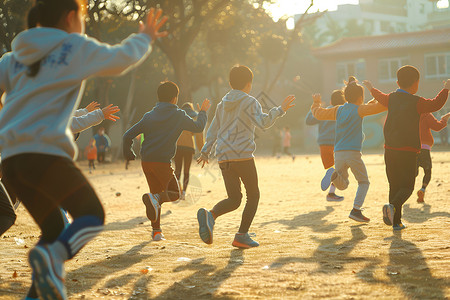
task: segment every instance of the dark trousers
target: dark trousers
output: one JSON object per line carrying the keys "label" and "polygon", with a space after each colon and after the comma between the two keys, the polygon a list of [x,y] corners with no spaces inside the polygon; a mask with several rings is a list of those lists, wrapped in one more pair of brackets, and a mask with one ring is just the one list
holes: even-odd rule
{"label": "dark trousers", "polygon": [[182,147],[177,147],[177,150],[174,158],[175,168],[175,175],[178,181],[180,182],[182,168],[184,168],[183,176],[183,186],[181,190],[186,191],[189,181],[190,172],[190,168],[194,152],[193,149]]}
{"label": "dark trousers", "polygon": [[71,160],[62,157],[40,154],[20,154],[2,161],[3,180],[8,191],[12,190],[27,209],[42,231],[41,243],[50,243],[56,240],[64,228],[64,222],[59,208],[61,207],[70,213],[74,220],[83,216],[93,216],[104,221],[104,211],[99,199],[87,180],[82,173]]}
{"label": "dark trousers", "polygon": [[386,149],[385,152],[385,156],[386,172],[389,183],[389,203],[395,207],[394,224],[400,223],[402,214],[402,207],[411,195],[414,189],[417,166],[417,153],[405,151],[401,151]]}
{"label": "dark trousers", "polygon": [[93,168],[94,170],[95,168],[95,160],[91,159],[93,160],[88,160],[89,164],[89,169]]}
{"label": "dark trousers", "polygon": [[97,154],[97,159],[99,163],[100,163],[104,162],[105,158],[105,156],[106,152],[104,151],[98,151]]}
{"label": "dark trousers", "polygon": [[417,161],[417,165],[416,176],[418,175],[419,171],[419,167],[422,167],[424,171],[424,176],[422,182],[422,188],[424,188],[425,189],[431,180],[432,170],[432,162],[431,157],[430,150],[426,149],[421,149],[420,153],[418,156]]}
{"label": "dark trousers", "polygon": [[2,180],[2,184],[0,184],[0,237],[4,233],[15,223],[16,217],[15,211],[13,206],[16,201],[15,195],[13,195],[12,191],[7,191]]}
{"label": "dark trousers", "polygon": [[259,201],[260,195],[258,184],[258,179],[257,172],[254,160],[252,160],[225,162],[219,164],[223,177],[228,197],[228,198],[217,203],[211,211],[215,217],[217,217],[237,209],[240,206],[242,198],[241,187],[241,180],[246,190],[247,200],[243,213],[241,223],[239,230],[240,233],[247,233],[256,213]]}

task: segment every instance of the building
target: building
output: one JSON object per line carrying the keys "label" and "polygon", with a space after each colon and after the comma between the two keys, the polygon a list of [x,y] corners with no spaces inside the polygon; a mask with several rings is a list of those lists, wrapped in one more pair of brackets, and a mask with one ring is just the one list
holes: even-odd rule
{"label": "building", "polygon": [[[401,65],[409,64],[418,68],[422,74],[418,94],[428,98],[433,98],[442,88],[444,80],[450,78],[450,28],[439,29],[374,36],[344,38],[330,45],[314,49],[313,53],[321,63],[323,75],[323,82],[322,93],[325,99],[329,99],[332,91],[343,86],[343,82],[352,74],[360,80],[368,79],[379,89],[385,92],[396,90],[396,71]],[[447,103],[443,111],[450,111],[450,103]],[[370,94],[366,92],[366,99],[370,99]]]}

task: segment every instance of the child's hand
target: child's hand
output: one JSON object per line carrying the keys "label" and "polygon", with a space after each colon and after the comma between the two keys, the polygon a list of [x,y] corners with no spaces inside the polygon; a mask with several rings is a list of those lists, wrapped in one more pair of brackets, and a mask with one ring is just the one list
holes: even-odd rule
{"label": "child's hand", "polygon": [[450,118],[450,112],[448,113],[441,117],[443,118],[440,119],[445,120],[445,123],[446,121],[447,123]]}
{"label": "child's hand", "polygon": [[450,79],[447,79],[447,81],[444,81],[444,89],[450,89]]}
{"label": "child's hand", "polygon": [[364,80],[363,83],[364,85],[369,91],[373,89],[374,87],[372,83],[368,80]]}
{"label": "child's hand", "polygon": [[119,107],[117,106],[113,106],[113,104],[110,104],[102,109],[103,114],[105,119],[113,121],[120,119],[121,118],[115,115],[114,114],[120,111]]}
{"label": "child's hand", "polygon": [[159,32],[160,28],[165,24],[169,17],[165,16],[161,19],[160,18],[162,14],[162,10],[161,9],[157,9],[155,14],[155,9],[151,8],[147,16],[147,24],[145,25],[141,22],[139,23],[140,27],[139,31],[140,33],[144,33],[150,36],[152,40],[153,41],[154,41],[159,38],[165,37],[169,34],[168,33],[167,31]]}
{"label": "child's hand", "polygon": [[294,106],[296,105],[292,103],[295,99],[295,96],[293,95],[289,95],[284,99],[282,104],[281,107],[284,112],[285,112]]}
{"label": "child's hand", "polygon": [[94,101],[92,101],[92,102],[88,104],[85,108],[88,112],[91,112],[97,109],[99,109],[100,105],[98,102]]}
{"label": "child's hand", "polygon": [[209,161],[206,155],[202,153],[201,153],[200,157],[197,159],[197,163],[199,164],[203,164],[201,166],[202,169],[205,165],[206,164],[210,163],[209,162]]}
{"label": "child's hand", "polygon": [[206,99],[203,102],[201,108],[198,103],[197,106],[197,107],[199,111],[205,111],[205,112],[211,107],[210,100]]}
{"label": "child's hand", "polygon": [[322,101],[321,96],[321,94],[317,93],[312,95],[314,105],[315,104],[321,106]]}

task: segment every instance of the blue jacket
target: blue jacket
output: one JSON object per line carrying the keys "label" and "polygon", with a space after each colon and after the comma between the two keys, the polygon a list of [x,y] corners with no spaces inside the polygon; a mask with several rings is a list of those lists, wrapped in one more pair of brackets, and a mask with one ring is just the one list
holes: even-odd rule
{"label": "blue jacket", "polygon": [[336,116],[336,135],[335,146],[334,151],[341,151],[350,150],[361,151],[364,138],[362,127],[362,122],[363,120],[358,113],[359,106],[354,104],[346,103],[339,107]]}
{"label": "blue jacket", "polygon": [[125,159],[130,160],[135,159],[135,154],[131,148],[134,138],[143,132],[144,140],[141,146],[141,153],[142,161],[149,162],[158,162],[169,163],[175,154],[176,150],[176,143],[183,130],[185,130],[197,133],[203,131],[207,121],[206,113],[202,111],[199,113],[196,121],[189,117],[184,110],[179,109],[177,105],[165,102],[158,102],[151,111],[144,114],[143,118],[126,132],[123,137],[123,150]]}
{"label": "blue jacket", "polygon": [[307,125],[319,125],[318,128],[318,134],[317,143],[320,145],[334,145],[335,141],[335,134],[336,122],[334,121],[324,121],[318,120],[312,115],[311,111],[309,111],[305,120]]}

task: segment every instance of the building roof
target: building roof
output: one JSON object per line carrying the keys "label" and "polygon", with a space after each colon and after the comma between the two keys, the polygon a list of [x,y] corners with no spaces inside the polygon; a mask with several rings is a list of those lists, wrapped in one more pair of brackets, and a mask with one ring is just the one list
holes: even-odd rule
{"label": "building roof", "polygon": [[401,50],[399,49],[414,47],[414,48],[446,45],[450,48],[450,28],[443,29],[431,30],[415,32],[399,33],[375,36],[355,37],[343,38],[329,45],[314,49],[313,52],[316,56],[322,56],[320,57],[358,52],[374,52],[388,50]]}

